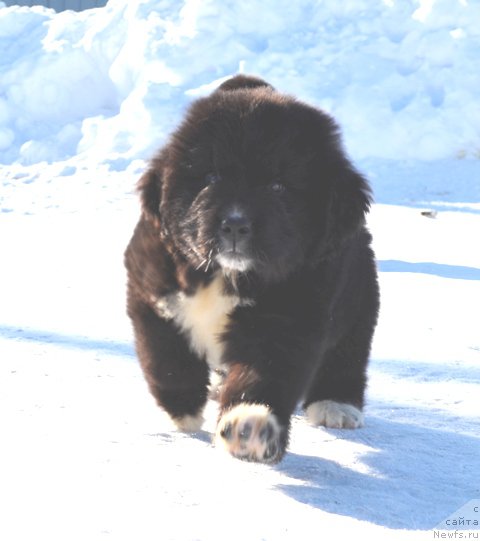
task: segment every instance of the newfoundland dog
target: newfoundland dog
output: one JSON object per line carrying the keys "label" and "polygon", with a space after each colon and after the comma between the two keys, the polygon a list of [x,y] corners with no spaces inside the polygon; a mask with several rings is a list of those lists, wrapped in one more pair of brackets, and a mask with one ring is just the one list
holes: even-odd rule
{"label": "newfoundland dog", "polygon": [[301,403],[311,424],[337,428],[362,427],[366,370],[379,301],[375,261],[364,219],[372,198],[367,182],[354,168],[342,149],[338,126],[328,114],[280,93],[262,79],[240,75],[228,80],[209,96],[195,101],[165,147],[153,159],[138,185],[143,210],[125,255],[128,278],[128,313],[133,323],[137,353],[152,395],[182,431],[198,431],[203,424],[202,411],[211,392],[213,375],[222,377],[217,393],[219,414],[214,441],[237,458],[266,463],[279,462],[287,448],[291,415]]}

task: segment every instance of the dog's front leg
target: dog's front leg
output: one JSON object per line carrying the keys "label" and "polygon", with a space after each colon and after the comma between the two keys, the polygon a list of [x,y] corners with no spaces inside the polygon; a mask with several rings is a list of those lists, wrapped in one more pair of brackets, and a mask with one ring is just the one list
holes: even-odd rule
{"label": "dog's front leg", "polygon": [[171,322],[162,318],[148,305],[140,301],[130,298],[129,313],[133,323],[137,352],[143,371],[151,392],[159,405],[165,409],[180,430],[189,432],[199,430],[203,422],[202,413],[208,396],[209,371],[206,362],[191,351],[185,338]]}
{"label": "dog's front leg", "polygon": [[268,463],[278,462],[283,456],[287,447],[291,416],[303,394],[314,369],[318,349],[295,322],[282,317],[256,315],[249,313],[247,317],[236,316],[225,336],[225,363],[230,367],[220,395],[220,413],[215,438],[216,445],[222,446],[235,457],[247,460]]}

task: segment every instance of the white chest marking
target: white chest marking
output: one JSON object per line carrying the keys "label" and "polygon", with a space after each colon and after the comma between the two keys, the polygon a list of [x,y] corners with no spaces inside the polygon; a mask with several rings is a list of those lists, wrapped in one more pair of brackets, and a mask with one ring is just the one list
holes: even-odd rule
{"label": "white chest marking", "polygon": [[204,356],[212,368],[220,368],[223,349],[220,337],[228,322],[228,317],[238,303],[238,298],[225,295],[222,289],[222,279],[218,277],[206,287],[201,288],[192,296],[183,296],[180,309],[176,319],[184,331],[189,334],[191,348],[200,356]]}
{"label": "white chest marking", "polygon": [[158,300],[156,304],[159,315],[168,319],[173,319],[189,340],[191,349],[199,356],[206,359],[211,368],[220,368],[223,351],[223,345],[220,339],[220,335],[226,328],[230,314],[240,303],[240,299],[235,296],[226,295],[223,290],[223,279],[220,274],[208,286],[199,288],[194,295],[190,296],[180,293]]}

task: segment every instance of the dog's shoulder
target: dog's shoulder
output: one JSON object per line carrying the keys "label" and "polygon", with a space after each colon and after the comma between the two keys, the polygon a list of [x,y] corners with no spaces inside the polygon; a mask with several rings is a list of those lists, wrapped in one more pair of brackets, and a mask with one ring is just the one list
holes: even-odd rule
{"label": "dog's shoulder", "polygon": [[160,297],[177,288],[175,265],[155,226],[150,222],[142,217],[138,222],[124,255],[124,260],[131,286],[137,291],[140,296],[148,298],[153,297]]}

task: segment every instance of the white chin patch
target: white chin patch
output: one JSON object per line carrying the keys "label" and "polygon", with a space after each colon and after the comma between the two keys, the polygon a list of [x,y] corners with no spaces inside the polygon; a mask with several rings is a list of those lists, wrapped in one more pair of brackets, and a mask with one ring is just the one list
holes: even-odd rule
{"label": "white chin patch", "polygon": [[222,268],[226,271],[247,272],[252,266],[252,260],[248,258],[235,255],[217,254],[217,261]]}
{"label": "white chin patch", "polygon": [[364,417],[361,411],[351,404],[341,403],[329,400],[315,402],[309,405],[306,410],[308,421],[315,426],[321,425],[330,428],[347,428],[352,429],[359,428],[364,426]]}

